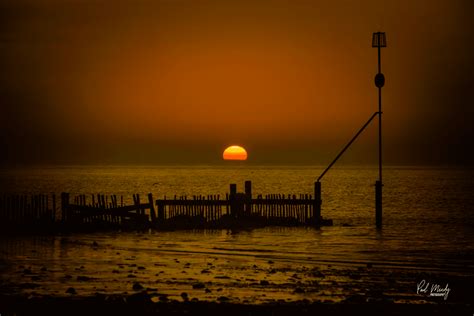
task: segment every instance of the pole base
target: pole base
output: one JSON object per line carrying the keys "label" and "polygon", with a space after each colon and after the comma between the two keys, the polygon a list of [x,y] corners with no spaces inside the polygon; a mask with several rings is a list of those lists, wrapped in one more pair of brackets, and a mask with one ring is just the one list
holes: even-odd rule
{"label": "pole base", "polygon": [[376,181],[375,186],[375,215],[376,227],[381,229],[382,225],[382,187],[383,185],[381,181]]}

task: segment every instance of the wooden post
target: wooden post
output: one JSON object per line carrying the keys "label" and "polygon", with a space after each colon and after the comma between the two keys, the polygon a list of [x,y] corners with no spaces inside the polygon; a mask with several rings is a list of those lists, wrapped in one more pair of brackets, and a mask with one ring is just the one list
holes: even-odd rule
{"label": "wooden post", "polygon": [[237,185],[235,184],[230,184],[230,192],[229,196],[230,206],[230,213],[231,217],[235,218],[237,214],[236,213],[237,210],[236,203]]}
{"label": "wooden post", "polygon": [[[226,213],[228,216],[229,212],[229,204],[226,204]],[[226,193],[226,197],[225,200],[228,201],[230,200],[229,195],[229,193]]]}
{"label": "wooden post", "polygon": [[321,225],[321,206],[322,202],[321,197],[321,182],[317,181],[314,185],[314,212],[313,214],[316,227]]}
{"label": "wooden post", "polygon": [[230,184],[230,195],[235,195],[237,192],[237,185],[235,184]]}
{"label": "wooden post", "polygon": [[56,220],[56,198],[54,192],[52,195],[52,219],[54,223]]}
{"label": "wooden post", "polygon": [[245,213],[246,195],[243,193],[237,193],[236,196],[236,214],[238,218],[241,218]]}
{"label": "wooden post", "polygon": [[251,181],[245,181],[245,193],[246,197],[245,212],[247,216],[249,216],[251,215],[252,203],[251,205],[252,199],[252,185]]}
{"label": "wooden post", "polygon": [[22,224],[22,220],[21,215],[19,211],[18,199],[18,195],[13,195],[12,198],[13,199],[12,202],[13,202],[12,207],[12,211],[14,212],[16,220],[16,223],[21,224]]}
{"label": "wooden post", "polygon": [[28,223],[31,221],[31,218],[29,210],[28,200],[26,195],[24,195],[21,197],[22,201],[23,215],[25,219],[25,222]]}
{"label": "wooden post", "polygon": [[68,216],[69,197],[69,193],[63,193],[65,192],[61,193],[61,200],[62,222],[64,222],[69,219]]}
{"label": "wooden post", "polygon": [[156,216],[154,208],[153,198],[152,193],[149,193],[148,195],[148,199],[150,207],[150,215],[152,223],[155,223],[156,221]]}
{"label": "wooden post", "polygon": [[[163,223],[165,219],[165,207],[164,202],[165,201],[161,202],[157,200],[156,203],[158,210],[157,208],[158,216],[158,221],[161,223]],[[171,213],[170,216],[172,216]]]}
{"label": "wooden post", "polygon": [[16,195],[12,195],[11,198],[11,211],[13,212],[14,220],[13,222],[17,224],[21,223],[19,215],[17,211],[16,202]]}

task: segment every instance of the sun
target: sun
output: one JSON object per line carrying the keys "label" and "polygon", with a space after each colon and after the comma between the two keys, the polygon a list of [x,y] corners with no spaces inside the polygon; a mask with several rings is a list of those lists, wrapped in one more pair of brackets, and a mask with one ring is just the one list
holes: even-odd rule
{"label": "sun", "polygon": [[235,146],[230,146],[225,149],[223,153],[223,159],[226,160],[247,160],[248,154],[247,156],[247,152],[243,147],[234,145]]}

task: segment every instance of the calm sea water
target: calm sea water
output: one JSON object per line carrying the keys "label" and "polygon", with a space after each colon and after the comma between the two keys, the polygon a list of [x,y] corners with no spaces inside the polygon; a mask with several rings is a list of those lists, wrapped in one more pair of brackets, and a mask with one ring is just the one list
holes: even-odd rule
{"label": "calm sea water", "polygon": [[[180,253],[185,252],[204,256],[223,253],[227,256],[243,256],[253,258],[265,255],[274,259],[304,261],[310,260],[323,262],[328,261],[340,264],[369,261],[394,266],[451,271],[474,272],[474,169],[407,167],[385,167],[384,172],[384,227],[380,232],[374,228],[374,184],[378,175],[376,167],[349,167],[332,169],[322,181],[323,199],[322,216],[334,219],[334,226],[318,230],[303,228],[268,228],[233,234],[226,232],[180,232],[152,233],[143,243],[131,245],[130,234],[82,236],[77,238],[100,240],[119,248],[158,249]],[[150,192],[156,197],[180,195],[217,194],[224,195],[228,192],[230,183],[237,183],[238,191],[243,191],[244,180],[252,180],[254,194],[312,194],[314,182],[323,169],[318,166],[255,166],[233,165],[229,166],[74,166],[10,169],[0,171],[0,191],[25,194],[34,193],[69,192],[73,194],[111,194],[124,195],[124,201],[131,201],[133,193],[146,194]]]}

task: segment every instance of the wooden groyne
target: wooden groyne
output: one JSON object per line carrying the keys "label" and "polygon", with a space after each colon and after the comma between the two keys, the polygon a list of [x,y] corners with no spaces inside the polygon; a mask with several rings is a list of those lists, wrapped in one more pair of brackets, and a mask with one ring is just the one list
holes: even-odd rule
{"label": "wooden groyne", "polygon": [[236,184],[230,184],[230,192],[224,196],[212,195],[175,196],[171,198],[165,197],[155,200],[150,192],[142,202],[139,194],[133,194],[133,204],[125,205],[123,196],[109,195],[79,195],[71,197],[69,193],[62,193],[58,204],[55,195],[35,195],[30,197],[18,195],[0,197],[0,228],[4,231],[21,231],[62,230],[66,231],[108,229],[183,229],[218,228],[252,228],[272,225],[281,226],[313,226],[332,225],[332,220],[326,220],[321,217],[320,187],[315,183],[315,195],[305,194],[272,194],[252,196],[252,182],[245,181],[245,192],[238,193]]}
{"label": "wooden groyne", "polygon": [[3,229],[11,225],[16,226],[25,226],[46,225],[54,223],[57,218],[56,209],[57,211],[56,198],[55,194],[49,195],[40,194],[31,196],[23,195],[4,195],[0,196],[0,224]]}
{"label": "wooden groyne", "polygon": [[69,193],[61,193],[61,214],[60,223],[64,226],[69,227],[92,226],[117,228],[138,227],[147,227],[155,221],[156,216],[154,215],[153,198],[152,193],[148,194],[148,201],[143,204],[140,200],[140,194],[133,194],[133,204],[129,205],[124,205],[123,196],[120,196],[120,204],[116,195],[77,195],[71,202]]}

